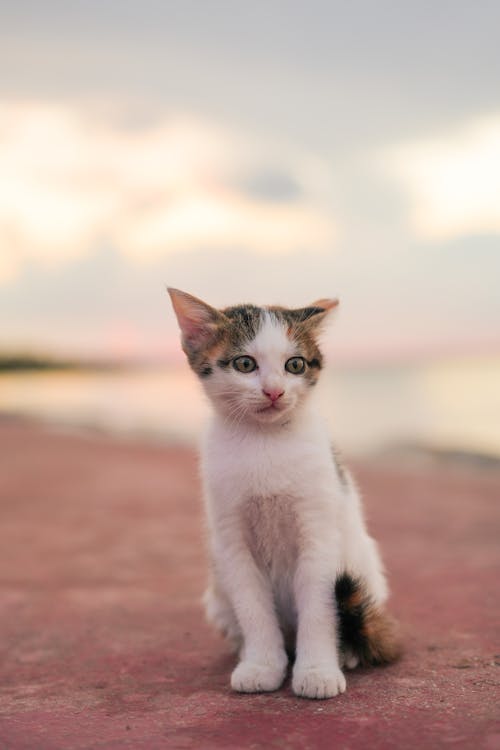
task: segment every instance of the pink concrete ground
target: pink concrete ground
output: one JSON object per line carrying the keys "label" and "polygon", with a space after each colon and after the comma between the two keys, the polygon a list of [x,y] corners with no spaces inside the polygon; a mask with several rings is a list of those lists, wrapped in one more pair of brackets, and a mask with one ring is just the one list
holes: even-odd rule
{"label": "pink concrete ground", "polygon": [[203,621],[199,600],[206,577],[195,457],[187,449],[154,447],[45,431],[37,427],[0,422],[0,651],[0,749],[69,750],[87,748],[203,748],[385,749],[390,748],[500,748],[499,696],[500,646],[498,639],[499,531],[500,472],[459,468],[358,465],[355,472],[365,493],[370,527],[381,543],[393,590],[391,610],[401,619],[406,637],[406,653],[401,663],[384,669],[358,670],[348,676],[348,692],[330,701],[316,702],[294,698],[288,683],[276,694],[248,696],[230,693],[228,681],[233,659]]}

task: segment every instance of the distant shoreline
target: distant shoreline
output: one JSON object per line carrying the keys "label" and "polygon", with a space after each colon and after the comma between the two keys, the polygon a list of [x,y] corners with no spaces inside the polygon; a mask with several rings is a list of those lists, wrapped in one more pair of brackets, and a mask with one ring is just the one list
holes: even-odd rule
{"label": "distant shoreline", "polygon": [[[64,372],[68,371],[95,372],[115,371],[158,370],[182,371],[186,369],[185,360],[156,358],[108,358],[98,356],[86,358],[77,356],[74,358],[33,352],[13,351],[0,351],[0,376],[4,373]],[[360,360],[338,360],[333,353],[329,353],[327,358],[328,368],[331,372],[368,371],[393,371],[447,364],[461,365],[472,362],[492,362],[500,364],[500,351],[490,351],[477,354],[457,353],[446,354],[397,358],[392,357],[380,358],[375,361],[370,359]]]}
{"label": "distant shoreline", "polygon": [[19,373],[83,371],[117,371],[128,367],[129,365],[107,361],[82,360],[60,359],[28,354],[0,354],[0,375],[7,373]]}
{"label": "distant shoreline", "polygon": [[[500,399],[498,391],[500,358],[489,361],[402,369],[382,368],[328,371],[318,387],[317,398],[330,433],[346,455],[362,459],[419,462],[424,466],[435,461],[484,467],[497,465],[500,460]],[[106,435],[164,445],[194,445],[204,428],[208,409],[207,400],[187,367],[176,367],[137,362],[58,360],[49,356],[23,356],[13,361],[10,353],[8,368],[0,369],[0,414],[36,421],[64,430]]]}
{"label": "distant shoreline", "polygon": [[[45,418],[0,410],[0,425],[22,426],[35,431],[45,431],[49,433],[58,433],[79,434],[90,439],[103,440],[120,443],[138,443],[146,447],[197,448],[196,438],[181,434],[163,433],[141,429],[133,430],[116,430],[96,423]],[[489,470],[500,471],[500,456],[488,453],[414,443],[402,443],[383,446],[378,450],[358,455],[347,455],[348,460],[364,463],[380,462],[384,464],[405,465],[464,467],[474,470]]]}

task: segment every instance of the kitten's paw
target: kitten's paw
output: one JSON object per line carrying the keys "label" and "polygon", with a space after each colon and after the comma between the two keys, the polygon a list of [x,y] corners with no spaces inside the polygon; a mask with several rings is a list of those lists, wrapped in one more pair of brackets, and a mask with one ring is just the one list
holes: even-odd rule
{"label": "kitten's paw", "polygon": [[235,691],[251,693],[256,692],[273,691],[279,689],[284,681],[286,670],[286,666],[272,664],[270,665],[256,663],[249,661],[241,661],[234,670],[231,677],[231,686]]}
{"label": "kitten's paw", "polygon": [[344,667],[351,670],[356,668],[359,664],[359,658],[354,652],[348,649],[341,653],[339,659],[341,667]]}
{"label": "kitten's paw", "polygon": [[346,654],[345,661],[345,667],[350,670],[355,669],[359,664],[359,658],[356,654],[350,653],[351,654]]}
{"label": "kitten's paw", "polygon": [[296,696],[314,699],[321,699],[330,698],[344,692],[346,688],[346,680],[340,668],[336,667],[300,667],[294,670],[292,682],[292,689]]}

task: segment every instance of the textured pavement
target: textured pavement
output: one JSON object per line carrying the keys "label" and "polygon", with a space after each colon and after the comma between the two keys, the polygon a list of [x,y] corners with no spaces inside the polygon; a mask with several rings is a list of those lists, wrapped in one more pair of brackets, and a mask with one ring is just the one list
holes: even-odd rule
{"label": "textured pavement", "polygon": [[184,748],[377,749],[404,748],[500,748],[500,674],[499,607],[500,471],[450,466],[363,463],[353,467],[364,494],[370,528],[380,543],[392,586],[391,610],[402,623],[407,649],[402,661],[390,667],[349,672],[347,693],[331,700],[316,702],[294,698],[288,682],[278,693],[252,696],[231,694],[228,681],[233,662],[222,641],[205,624],[199,603],[206,572],[196,459],[188,449],[150,446],[53,431],[3,420],[0,433],[0,749],[68,750],[88,748]]}

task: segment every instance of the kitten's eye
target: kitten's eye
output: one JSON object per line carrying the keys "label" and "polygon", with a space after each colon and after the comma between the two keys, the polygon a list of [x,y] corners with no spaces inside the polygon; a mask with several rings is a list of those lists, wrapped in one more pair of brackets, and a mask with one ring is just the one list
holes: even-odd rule
{"label": "kitten's eye", "polygon": [[300,357],[291,357],[285,364],[285,370],[290,373],[295,375],[302,374],[306,368],[306,364],[304,358]]}
{"label": "kitten's eye", "polygon": [[252,357],[245,355],[237,357],[233,360],[233,365],[234,369],[242,373],[249,373],[253,371],[257,368],[256,360]]}

